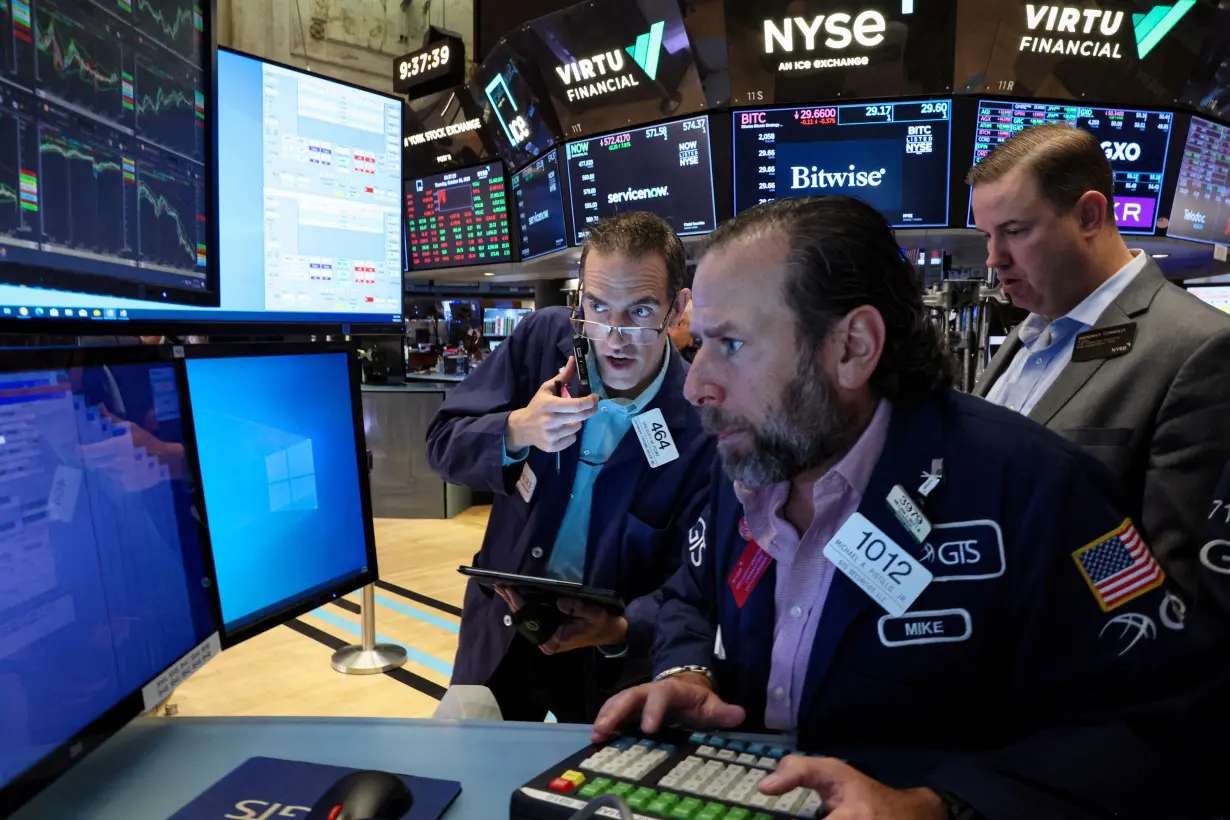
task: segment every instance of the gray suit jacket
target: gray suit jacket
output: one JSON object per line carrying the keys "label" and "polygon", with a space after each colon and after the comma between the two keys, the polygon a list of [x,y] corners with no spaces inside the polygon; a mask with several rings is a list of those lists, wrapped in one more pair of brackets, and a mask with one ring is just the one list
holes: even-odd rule
{"label": "gray suit jacket", "polygon": [[[1153,260],[1099,317],[1095,330],[1135,322],[1138,327],[1132,351],[1116,358],[1069,363],[1028,415],[1101,459],[1120,478],[1137,511],[1137,519],[1157,559],[1178,586],[1191,595],[1195,594],[1202,531],[1220,474],[1230,460],[1230,317],[1167,281]],[[1014,329],[979,380],[974,392],[984,398],[1022,347]]]}

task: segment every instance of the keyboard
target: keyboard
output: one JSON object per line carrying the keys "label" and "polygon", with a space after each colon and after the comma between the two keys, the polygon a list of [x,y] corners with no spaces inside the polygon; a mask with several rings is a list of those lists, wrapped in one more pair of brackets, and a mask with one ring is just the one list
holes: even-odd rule
{"label": "keyboard", "polygon": [[[667,733],[654,738],[627,735],[590,747],[560,762],[516,791],[512,796],[511,817],[515,820],[566,820],[597,796],[610,793],[621,796],[640,820],[814,820],[827,814],[821,798],[813,790],[800,788],[775,798],[760,793],[757,786],[787,754],[802,754],[787,745],[739,740],[717,733]],[[618,811],[604,807],[597,815],[617,819]]]}

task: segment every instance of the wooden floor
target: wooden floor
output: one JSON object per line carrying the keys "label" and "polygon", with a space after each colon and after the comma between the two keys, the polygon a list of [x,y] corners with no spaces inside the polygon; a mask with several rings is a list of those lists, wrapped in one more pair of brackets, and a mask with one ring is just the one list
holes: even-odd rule
{"label": "wooden floor", "polygon": [[381,639],[405,645],[410,659],[402,671],[388,675],[355,676],[336,673],[329,664],[333,646],[359,642],[358,593],[330,604],[228,650],[210,662],[171,696],[166,713],[197,716],[270,716],[430,717],[451,675],[465,579],[456,572],[458,565],[469,564],[478,550],[487,522],[489,507],[476,507],[451,520],[410,520],[376,519],[375,527],[381,583],[377,591],[377,629]]}

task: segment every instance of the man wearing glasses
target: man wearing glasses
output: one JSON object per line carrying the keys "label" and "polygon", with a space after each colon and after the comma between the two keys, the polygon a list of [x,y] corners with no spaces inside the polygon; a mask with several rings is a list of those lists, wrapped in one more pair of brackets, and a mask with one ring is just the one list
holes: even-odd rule
{"label": "man wearing glasses", "polygon": [[[484,542],[473,564],[483,569],[576,582],[616,591],[627,604],[622,616],[572,598],[558,601],[562,624],[538,646],[524,600],[509,588],[494,593],[472,581],[467,589],[452,684],[485,685],[492,691],[506,720],[542,721],[550,711],[563,722],[590,722],[608,694],[649,678],[649,656],[662,586],[678,566],[706,499],[715,445],[705,435],[696,411],[682,396],[688,367],[668,337],[688,301],[683,244],[664,220],[646,213],[625,213],[597,223],[587,237],[581,253],[581,290],[577,309],[549,308],[530,314],[477,371],[450,393],[428,430],[427,445],[430,466],[442,479],[496,494]],[[589,396],[579,375],[575,351],[580,349],[588,376]]]}

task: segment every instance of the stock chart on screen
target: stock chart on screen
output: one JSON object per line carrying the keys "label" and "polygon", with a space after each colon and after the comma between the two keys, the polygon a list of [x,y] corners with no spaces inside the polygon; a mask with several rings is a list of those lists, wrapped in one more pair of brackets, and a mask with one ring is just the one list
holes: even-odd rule
{"label": "stock chart on screen", "polygon": [[76,277],[65,289],[141,296],[145,287],[156,300],[164,290],[201,293],[208,288],[205,77],[204,20],[196,0],[0,0],[0,280],[24,284],[28,266],[63,271]]}

